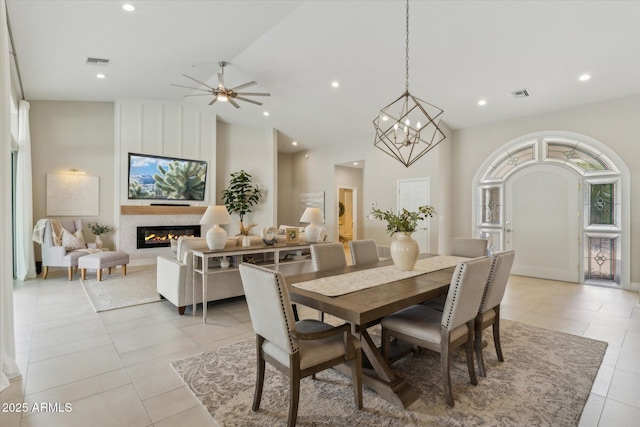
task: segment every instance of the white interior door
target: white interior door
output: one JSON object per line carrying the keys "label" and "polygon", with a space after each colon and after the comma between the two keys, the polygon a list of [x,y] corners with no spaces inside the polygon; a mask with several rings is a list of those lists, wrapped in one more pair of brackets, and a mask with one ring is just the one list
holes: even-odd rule
{"label": "white interior door", "polygon": [[[410,211],[416,211],[418,207],[425,205],[429,205],[430,201],[430,195],[429,178],[418,178],[420,179],[398,180],[398,210],[405,208]],[[418,222],[418,227],[412,236],[418,243],[421,254],[430,252],[429,225],[429,219]]]}
{"label": "white interior door", "polygon": [[506,181],[505,196],[505,250],[515,250],[516,256],[512,270],[513,274],[579,283],[579,183],[577,175],[559,166],[542,165],[521,169]]}

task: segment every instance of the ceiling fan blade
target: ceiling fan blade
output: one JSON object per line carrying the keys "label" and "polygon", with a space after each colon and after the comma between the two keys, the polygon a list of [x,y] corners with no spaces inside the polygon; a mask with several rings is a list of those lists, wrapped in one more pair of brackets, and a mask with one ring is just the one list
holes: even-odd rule
{"label": "ceiling fan blade", "polygon": [[208,93],[211,93],[211,90],[199,88],[192,87],[181,85],[176,84],[172,84],[170,83],[171,86],[173,86],[185,88],[196,90],[204,91]]}
{"label": "ceiling fan blade", "polygon": [[241,96],[236,96],[235,99],[237,100],[241,100],[247,102],[249,102],[258,105],[262,105],[262,103],[260,102],[255,101],[247,98],[239,97]]}
{"label": "ceiling fan blade", "polygon": [[270,93],[248,93],[244,92],[246,93],[237,93],[237,95],[250,96],[270,96]]}
{"label": "ceiling fan blade", "polygon": [[233,105],[236,109],[240,108],[240,107],[232,98],[228,98],[228,102]]}
{"label": "ceiling fan blade", "polygon": [[215,90],[216,89],[212,87],[207,84],[196,79],[185,74],[182,74],[183,76],[188,78],[198,83],[211,89],[211,90]]}
{"label": "ceiling fan blade", "polygon": [[183,95],[183,97],[201,96],[211,96],[211,93],[204,93],[202,94],[193,94]]}
{"label": "ceiling fan blade", "polygon": [[217,101],[217,97],[216,95],[213,99],[208,105],[212,105]]}
{"label": "ceiling fan blade", "polygon": [[218,81],[218,88],[225,90],[224,83],[224,75],[221,73],[217,73]]}
{"label": "ceiling fan blade", "polygon": [[235,91],[248,87],[252,86],[257,84],[257,82],[253,81],[246,83],[236,87],[229,89]]}

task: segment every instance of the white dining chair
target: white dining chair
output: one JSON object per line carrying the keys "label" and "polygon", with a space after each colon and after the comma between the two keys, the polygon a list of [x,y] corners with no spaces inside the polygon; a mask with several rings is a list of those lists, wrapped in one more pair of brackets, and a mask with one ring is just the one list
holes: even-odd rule
{"label": "white dining chair", "polygon": [[500,339],[500,305],[504,295],[515,256],[514,250],[493,254],[489,275],[474,326],[475,334],[474,346],[478,365],[478,371],[480,376],[486,376],[482,350],[482,334],[483,330],[490,326],[493,326],[493,338],[498,360],[504,363],[504,358],[502,353]]}
{"label": "white dining chair", "polygon": [[297,417],[301,379],[309,376],[313,376],[318,372],[343,363],[348,363],[351,368],[355,405],[357,409],[362,409],[361,343],[351,334],[349,323],[334,327],[316,320],[307,320],[295,321],[285,280],[281,273],[254,265],[243,263],[239,267],[253,328],[256,334],[257,372],[252,410],[258,412],[263,389],[266,361],[289,378],[289,399],[288,426],[295,426]]}
{"label": "white dining chair", "polygon": [[372,264],[378,262],[380,258],[379,257],[377,245],[374,239],[366,239],[364,240],[353,240],[349,241],[349,245],[352,262],[353,265],[361,265]]}
{"label": "white dining chair", "polygon": [[438,352],[440,355],[445,397],[448,406],[454,406],[450,375],[450,358],[453,350],[463,345],[465,345],[467,365],[471,383],[476,386],[477,378],[475,373],[473,351],[474,323],[484,291],[491,263],[489,258],[483,257],[458,264],[453,274],[445,305],[444,311],[440,312],[422,305],[414,305],[383,318],[382,323],[382,352],[385,359],[389,360],[390,337]]}

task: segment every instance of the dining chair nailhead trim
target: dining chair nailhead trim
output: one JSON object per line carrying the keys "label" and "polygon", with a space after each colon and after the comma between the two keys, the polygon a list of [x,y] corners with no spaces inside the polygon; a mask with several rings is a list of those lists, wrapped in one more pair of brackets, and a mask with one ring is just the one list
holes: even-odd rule
{"label": "dining chair nailhead trim", "polygon": [[457,274],[451,305],[449,311],[447,314],[447,320],[443,325],[448,331],[451,320],[451,317],[454,310],[455,304],[458,294],[460,283],[465,270],[467,266],[467,263],[462,263],[458,275]]}
{"label": "dining chair nailhead trim", "polygon": [[484,290],[479,310],[479,313],[483,311],[487,295],[490,289],[493,282],[495,272],[497,268],[497,264],[499,259],[500,259],[500,255],[496,254],[498,255],[494,255],[492,261],[487,283]]}

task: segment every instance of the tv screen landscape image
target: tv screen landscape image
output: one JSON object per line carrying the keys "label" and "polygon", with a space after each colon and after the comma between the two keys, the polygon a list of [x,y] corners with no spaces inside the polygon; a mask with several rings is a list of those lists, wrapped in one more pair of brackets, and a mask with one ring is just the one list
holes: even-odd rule
{"label": "tv screen landscape image", "polygon": [[128,200],[163,200],[178,201],[182,200],[205,201],[205,194],[207,171],[207,161],[193,160],[141,154],[129,153],[128,194]]}

